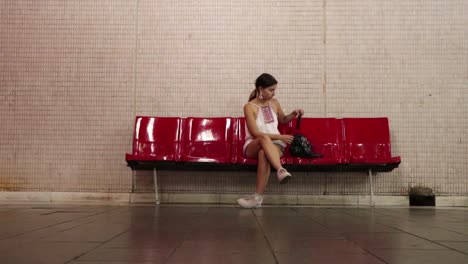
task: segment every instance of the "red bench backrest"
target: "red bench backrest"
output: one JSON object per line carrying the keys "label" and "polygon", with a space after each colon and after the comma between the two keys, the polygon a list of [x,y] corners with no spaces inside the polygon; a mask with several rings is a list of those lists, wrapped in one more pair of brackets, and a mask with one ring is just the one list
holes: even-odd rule
{"label": "red bench backrest", "polygon": [[351,164],[387,163],[392,162],[390,136],[388,118],[383,117],[381,118],[344,118],[343,120],[345,127],[345,134],[346,140],[345,145],[347,161]]}
{"label": "red bench backrest", "polygon": [[291,134],[299,133],[305,136],[311,144],[315,153],[323,154],[323,158],[309,159],[293,158],[293,164],[339,164],[344,162],[343,131],[342,121],[335,118],[302,118],[301,126],[299,130],[296,130],[297,119],[292,120],[292,130]]}
{"label": "red bench backrest", "polygon": [[149,156],[153,160],[165,160],[176,161],[180,158],[178,154],[179,152],[181,140],[182,127],[183,119],[176,117],[153,117],[137,116],[135,123],[135,132],[133,142],[133,155],[142,156]]}
{"label": "red bench backrest", "polygon": [[[236,118],[224,117],[203,118],[191,117],[185,119],[177,117],[156,117],[136,116],[132,154],[126,154],[126,160],[171,161],[205,162],[248,164],[256,164],[258,160],[243,157],[243,147],[245,140],[245,117]],[[322,154],[324,158],[310,159],[303,159],[290,156],[288,147],[285,155],[282,159],[282,163],[293,164],[329,165],[338,164],[376,164],[399,163],[400,157],[392,157],[388,119],[384,118],[302,118],[302,125],[299,131],[295,130],[297,119],[287,124],[279,124],[280,134],[293,134],[297,132],[306,136],[313,147],[314,152]]]}
{"label": "red bench backrest", "polygon": [[188,117],[185,122],[184,131],[182,140],[183,144],[181,156],[182,161],[193,162],[206,162],[227,163],[231,163],[231,150],[234,132],[233,118],[227,117],[199,118],[197,117]]}

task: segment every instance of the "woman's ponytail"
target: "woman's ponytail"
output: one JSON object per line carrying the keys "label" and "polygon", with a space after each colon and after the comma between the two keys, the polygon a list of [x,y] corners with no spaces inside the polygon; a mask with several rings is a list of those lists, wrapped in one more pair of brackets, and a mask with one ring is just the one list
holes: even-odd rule
{"label": "woman's ponytail", "polygon": [[249,102],[253,100],[257,97],[257,89],[254,89],[251,93],[249,97],[248,103]]}

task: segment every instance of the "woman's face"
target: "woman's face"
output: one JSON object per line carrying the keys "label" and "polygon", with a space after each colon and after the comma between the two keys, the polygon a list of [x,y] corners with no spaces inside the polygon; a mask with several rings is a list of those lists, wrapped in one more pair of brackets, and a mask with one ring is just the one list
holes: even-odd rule
{"label": "woman's face", "polygon": [[267,100],[271,99],[275,96],[275,92],[277,87],[277,84],[264,88],[261,88],[261,93],[264,99]]}

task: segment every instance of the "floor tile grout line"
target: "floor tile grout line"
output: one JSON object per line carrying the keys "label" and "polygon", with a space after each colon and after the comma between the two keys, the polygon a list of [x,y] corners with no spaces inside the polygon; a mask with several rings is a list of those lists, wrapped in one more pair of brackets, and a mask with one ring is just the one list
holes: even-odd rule
{"label": "floor tile grout line", "polygon": [[202,214],[193,221],[191,227],[184,235],[184,236],[174,249],[172,250],[171,251],[163,262],[162,264],[163,264],[167,263],[170,259],[182,245],[183,243],[187,241],[187,238],[192,231],[193,224],[195,223],[197,219],[202,219],[203,217],[203,216],[207,215],[208,212],[211,207],[206,207],[204,213]]}
{"label": "floor tile grout line", "polygon": [[[391,228],[393,228],[400,231],[400,232],[405,233],[409,235],[411,235],[415,237],[419,238],[443,247],[448,249],[451,250],[461,253],[465,255],[468,255],[468,253],[466,253],[457,249],[451,248],[440,243],[434,240],[431,240],[427,238],[422,237],[418,235],[410,233],[406,231],[393,227]],[[389,226],[382,224],[383,225],[389,227]],[[449,242],[453,242],[455,241],[451,241]]]}
{"label": "floor tile grout line", "polygon": [[[414,223],[414,220],[410,220],[406,218],[398,217],[392,214],[389,213],[385,214],[386,213],[382,214],[391,217],[395,219],[402,219],[409,222]],[[449,229],[444,229],[446,228],[435,226],[437,227],[443,229],[441,230],[452,232],[458,234],[458,235],[467,236],[466,234],[458,232],[458,231],[451,230]],[[454,222],[463,222],[463,218],[462,220],[458,220]],[[389,209],[384,209],[385,211],[389,211]]]}
{"label": "floor tile grout line", "polygon": [[275,261],[275,264],[279,264],[279,262],[277,258],[276,254],[267,236],[266,235],[265,230],[264,230],[262,225],[259,220],[257,215],[255,214],[254,209],[250,209],[252,214],[256,221],[262,233],[263,237],[265,240],[272,255]]}
{"label": "floor tile grout line", "polygon": [[[355,245],[361,249],[369,255],[370,255],[381,261],[386,264],[390,264],[378,256],[369,251],[362,247],[354,241],[348,239],[344,234],[345,233],[339,233],[344,239],[344,240],[349,242]],[[293,210],[309,219],[318,224],[328,229],[328,227],[316,221],[311,217],[305,214],[293,209]]]}
{"label": "floor tile grout line", "polygon": [[[406,233],[407,234],[424,240],[430,242],[448,249],[451,250],[461,253],[465,255],[468,255],[468,253],[466,253],[457,249],[451,248],[442,244],[438,243],[437,241],[428,239],[415,234],[413,234],[404,230],[383,223],[377,222],[379,224],[383,226],[391,228],[397,230],[402,233]],[[454,241],[445,241],[448,242],[456,242]],[[343,213],[349,215],[351,214],[345,213]],[[411,222],[411,221],[404,219],[407,221]],[[401,218],[397,218],[395,219],[399,219]],[[383,214],[386,215],[388,214]],[[448,231],[447,229],[446,231]],[[452,230],[451,232],[453,232]],[[454,233],[456,233],[455,231]],[[457,234],[459,234],[458,232]]]}
{"label": "floor tile grout line", "polygon": [[64,263],[65,264],[71,263],[73,261],[79,261],[78,259],[83,256],[97,249],[108,242],[118,237],[127,232],[132,228],[130,227],[128,228],[116,235],[112,237],[105,241],[101,242],[98,243],[98,245],[79,255],[74,257],[70,260]]}
{"label": "floor tile grout line", "polygon": [[[391,227],[402,232],[412,235],[419,238],[424,239],[429,241],[434,242],[437,244],[456,251],[460,251],[449,247],[447,246],[442,245],[436,242],[468,242],[468,241],[460,241],[440,240],[431,240],[427,238],[421,237],[417,235],[410,233],[407,231],[402,230],[388,225],[389,224],[380,223],[379,221],[379,224],[389,227]],[[451,230],[442,228],[440,229],[444,231],[451,232],[452,232],[458,235],[466,236],[468,237],[466,234]],[[414,223],[414,221],[404,218],[397,217],[393,215],[389,214],[383,214],[385,215],[389,215],[394,218],[397,219],[403,219],[408,222],[413,223]],[[433,227],[441,228],[439,226],[428,226],[428,228]],[[467,254],[468,254],[468,253],[462,252],[460,253]],[[384,209],[387,211],[390,209]]]}
{"label": "floor tile grout line", "polygon": [[[28,233],[35,232],[40,230],[49,228],[54,226],[71,222],[77,220],[83,219],[101,214],[108,211],[105,211],[97,213],[94,214],[81,217],[75,218],[74,219],[61,222],[46,226],[31,230],[18,234],[2,238],[0,238],[0,242],[2,240],[14,238],[19,237]],[[75,226],[70,228],[62,230],[61,232],[70,230],[77,227],[78,226]],[[89,223],[84,223],[87,224]]]}

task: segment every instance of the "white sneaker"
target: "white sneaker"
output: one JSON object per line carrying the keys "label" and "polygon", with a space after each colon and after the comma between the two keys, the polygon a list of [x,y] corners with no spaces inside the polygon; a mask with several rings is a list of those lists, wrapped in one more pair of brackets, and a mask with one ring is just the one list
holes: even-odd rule
{"label": "white sneaker", "polygon": [[259,208],[261,205],[263,201],[263,197],[259,195],[254,195],[247,197],[243,198],[239,198],[237,201],[240,206],[244,208],[250,209],[251,208]]}
{"label": "white sneaker", "polygon": [[284,184],[288,182],[292,177],[292,176],[286,169],[282,168],[280,168],[277,172],[277,177],[280,184]]}

